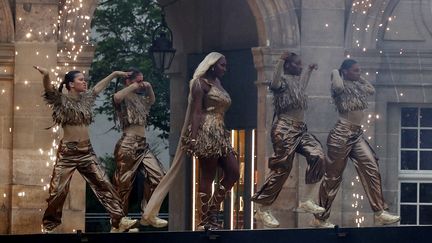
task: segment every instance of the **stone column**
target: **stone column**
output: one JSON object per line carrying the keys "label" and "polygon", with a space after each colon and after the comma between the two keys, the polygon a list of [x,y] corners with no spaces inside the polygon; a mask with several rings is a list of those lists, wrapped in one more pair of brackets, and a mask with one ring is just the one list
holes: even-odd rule
{"label": "stone column", "polygon": [[[43,91],[42,76],[31,66],[38,65],[51,69],[51,80],[55,79],[54,72],[60,72],[55,68],[59,65],[57,55],[58,49],[56,27],[59,1],[49,0],[42,1],[16,1],[15,10],[16,26],[15,41],[15,66],[13,88],[13,97],[11,101],[13,112],[12,131],[13,145],[11,172],[13,176],[11,188],[11,206],[10,233],[14,234],[23,233],[40,233],[42,216],[46,206],[45,200],[48,196],[48,186],[52,170],[53,162],[50,157],[55,156],[55,150],[52,146],[54,135],[51,129],[44,129],[52,125],[51,111],[45,104],[41,96]],[[79,176],[74,176],[71,186],[69,196],[65,203],[63,213],[63,222],[57,231],[64,232],[71,232],[76,229],[84,230],[85,214],[85,185],[83,179]],[[78,69],[85,66],[78,61],[69,64]],[[59,56],[59,63],[63,62]],[[85,62],[87,66],[90,62]]]}
{"label": "stone column", "polygon": [[[316,135],[325,147],[325,144],[328,132],[333,126],[337,118],[337,114],[333,106],[330,102],[330,73],[333,68],[338,68],[344,57],[344,39],[345,17],[345,1],[341,0],[318,1],[316,0],[303,0],[301,10],[301,55],[305,69],[309,63],[318,63],[319,69],[313,73],[307,90],[309,97],[309,108],[306,114],[306,121],[309,131]],[[332,214],[330,220],[337,224],[341,224],[341,203],[340,196],[343,194],[341,190],[332,207]],[[299,162],[300,167],[299,178],[299,193],[300,199],[305,184],[304,179],[304,172],[307,164],[302,156]],[[309,215],[299,215],[298,227],[307,227],[311,218]]]}
{"label": "stone column", "polygon": [[0,171],[0,221],[2,222],[0,225],[0,234],[8,234],[10,230],[10,220],[11,198],[12,171],[12,134],[13,112],[13,81],[14,63],[15,49],[13,44],[2,43],[0,46],[0,106],[2,107],[0,110],[0,167],[2,168]]}

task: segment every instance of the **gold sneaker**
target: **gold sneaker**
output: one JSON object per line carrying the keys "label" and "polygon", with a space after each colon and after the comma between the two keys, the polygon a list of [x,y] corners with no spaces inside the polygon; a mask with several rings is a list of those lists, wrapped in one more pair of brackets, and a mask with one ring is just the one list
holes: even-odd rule
{"label": "gold sneaker", "polygon": [[336,226],[327,220],[320,220],[315,218],[310,222],[310,226],[317,228],[333,228]]}
{"label": "gold sneaker", "polygon": [[264,210],[263,212],[259,206],[258,208],[255,215],[255,219],[262,222],[265,227],[270,228],[276,228],[280,225],[278,221],[272,214],[270,210]]}
{"label": "gold sneaker", "polygon": [[306,213],[317,214],[322,213],[326,210],[322,207],[321,207],[311,200],[308,200],[304,202],[300,202],[298,208],[294,210],[296,211],[294,212],[302,213]]}
{"label": "gold sneaker", "polygon": [[387,225],[396,223],[400,221],[400,216],[390,214],[390,213],[386,211],[382,211],[381,213],[377,214],[375,214],[375,224],[380,225]]}
{"label": "gold sneaker", "polygon": [[144,226],[148,226],[150,225],[156,228],[162,228],[167,226],[168,225],[168,221],[160,218],[156,216],[153,217],[148,219],[142,218],[141,217],[140,224]]}

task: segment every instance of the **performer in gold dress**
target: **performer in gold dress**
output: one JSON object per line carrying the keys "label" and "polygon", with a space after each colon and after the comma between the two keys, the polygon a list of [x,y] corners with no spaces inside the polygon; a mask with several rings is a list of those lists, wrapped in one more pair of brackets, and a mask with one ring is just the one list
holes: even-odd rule
{"label": "performer in gold dress", "polygon": [[315,136],[308,132],[306,124],[304,122],[304,114],[307,107],[307,99],[306,90],[310,77],[311,72],[318,67],[316,64],[312,64],[304,71],[300,57],[294,53],[286,52],[281,57],[277,64],[270,87],[273,93],[274,97],[275,120],[272,127],[271,136],[274,151],[274,155],[269,158],[268,165],[271,170],[260,190],[252,197],[252,201],[260,205],[255,215],[256,219],[262,221],[265,227],[275,228],[279,226],[279,222],[271,213],[270,207],[278,196],[291,171],[295,154],[298,153],[304,156],[308,164],[306,171],[305,182],[305,193],[302,197],[296,212],[320,213],[324,211],[324,208],[320,207],[315,203],[312,195],[317,184],[321,179],[324,173],[325,156],[322,146]]}
{"label": "performer in gold dress", "polygon": [[333,70],[332,75],[332,84],[331,91],[334,102],[339,113],[339,119],[335,126],[330,132],[327,139],[328,157],[324,179],[321,184],[319,193],[320,201],[320,206],[325,207],[325,212],[321,214],[316,214],[312,225],[318,227],[333,227],[334,225],[328,221],[330,214],[331,206],[338,192],[342,179],[342,175],[349,157],[352,160],[356,169],[372,209],[375,213],[375,223],[383,225],[392,224],[399,221],[401,217],[390,214],[388,211],[388,207],[384,201],[381,182],[381,176],[379,172],[378,159],[374,151],[367,141],[363,136],[363,132],[361,125],[365,115],[364,110],[368,108],[367,97],[375,93],[375,89],[371,84],[360,76],[361,70],[359,64],[354,60],[350,59],[346,59],[342,64],[339,70]]}
{"label": "performer in gold dress", "polygon": [[[117,165],[113,180],[113,184],[120,196],[125,213],[128,213],[128,208],[129,196],[131,191],[138,171],[143,174],[145,179],[144,184],[144,197],[141,203],[141,210],[143,213],[148,199],[149,201],[153,191],[159,183],[165,174],[163,166],[150,150],[149,145],[146,140],[145,133],[147,122],[147,118],[151,106],[155,101],[155,96],[151,84],[143,80],[143,74],[138,70],[133,68],[127,71],[131,74],[125,80],[126,87],[114,94],[114,99],[116,118],[119,122],[123,133],[115,148],[115,160]],[[142,218],[140,223],[143,225],[151,225],[158,228],[167,226],[168,222],[156,216],[147,220]],[[145,96],[138,93],[144,92]]]}
{"label": "performer in gold dress", "polygon": [[[198,157],[201,169],[199,188],[201,203],[201,221],[198,227],[200,229],[207,227],[214,229],[221,227],[217,221],[217,215],[221,202],[224,200],[225,196],[239,178],[239,165],[230,143],[229,132],[225,129],[224,120],[224,114],[230,105],[231,100],[228,94],[223,88],[220,82],[220,78],[225,74],[227,64],[225,57],[221,53],[213,52],[206,56],[197,68],[190,83],[190,88],[189,99],[184,125],[181,133],[182,139],[178,146],[171,168],[155,190],[144,212],[144,218],[150,218],[156,215],[164,198],[171,187],[174,180],[178,175],[185,155],[188,152]],[[211,195],[211,187],[218,165],[223,169],[223,178],[218,184],[213,195]]]}
{"label": "performer in gold dress", "polygon": [[[57,226],[61,224],[62,213],[62,209],[69,190],[70,183],[73,173],[77,170],[89,184],[99,201],[109,213],[111,218],[111,223],[113,227],[112,232],[122,232],[126,231],[138,222],[125,217],[120,198],[101,167],[99,162],[92,148],[89,137],[88,126],[93,122],[92,108],[97,95],[106,88],[112,79],[119,77],[125,77],[127,73],[118,71],[114,72],[99,82],[91,89],[87,91],[87,84],[82,73],[78,71],[71,71],[66,74],[64,79],[57,91],[51,84],[48,70],[40,67],[35,67],[43,76],[43,83],[45,92],[43,97],[53,110],[53,119],[55,123],[62,126],[63,130],[63,137],[59,145],[57,153],[57,159],[54,166],[50,184],[49,192],[48,205],[43,217],[43,224],[44,232],[49,233],[53,231]],[[62,93],[63,85],[69,90],[67,95]]]}

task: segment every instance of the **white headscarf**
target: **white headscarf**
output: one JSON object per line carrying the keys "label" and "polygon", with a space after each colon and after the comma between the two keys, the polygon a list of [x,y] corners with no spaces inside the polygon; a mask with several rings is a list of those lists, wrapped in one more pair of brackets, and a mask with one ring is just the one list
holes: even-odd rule
{"label": "white headscarf", "polygon": [[221,54],[216,52],[212,52],[208,54],[198,66],[194,73],[193,77],[190,81],[189,85],[190,89],[188,100],[188,104],[185,118],[183,126],[181,132],[181,136],[177,146],[176,154],[175,155],[170,168],[166,175],[163,178],[155,189],[142,215],[144,219],[148,219],[156,216],[159,212],[162,203],[169,190],[170,190],[172,185],[175,181],[175,178],[179,175],[184,159],[185,153],[182,148],[182,144],[181,137],[186,135],[187,130],[190,120],[190,115],[192,100],[192,88],[195,83],[200,84],[198,81],[212,66],[218,62],[220,58],[225,57]]}
{"label": "white headscarf", "polygon": [[204,76],[209,69],[214,65],[223,57],[225,56],[220,53],[216,52],[211,52],[203,59],[196,69],[194,73],[193,77],[190,81],[189,86],[190,90],[189,97],[189,102],[191,102],[192,96],[191,98],[193,84],[194,85],[202,76]]}

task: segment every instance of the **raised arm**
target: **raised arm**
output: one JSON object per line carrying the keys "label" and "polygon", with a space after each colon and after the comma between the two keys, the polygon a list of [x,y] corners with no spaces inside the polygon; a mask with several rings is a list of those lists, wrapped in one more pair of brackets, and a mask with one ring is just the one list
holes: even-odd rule
{"label": "raised arm", "polygon": [[344,84],[342,79],[339,73],[339,70],[335,69],[334,69],[331,74],[332,90],[337,94],[341,93],[344,89]]}
{"label": "raised arm", "polygon": [[115,71],[100,81],[94,86],[93,90],[93,94],[96,95],[97,95],[105,89],[114,78],[125,77],[126,77],[130,74],[128,72],[116,71]]}
{"label": "raised arm", "polygon": [[367,93],[369,94],[373,94],[375,93],[375,89],[373,85],[368,81],[365,78],[361,77],[360,78],[359,82],[363,84]]}
{"label": "raised arm", "polygon": [[49,74],[49,71],[45,68],[44,68],[37,66],[33,66],[34,68],[40,72],[43,76],[43,82],[44,90],[47,91],[54,91],[53,84],[52,86]]}
{"label": "raised arm", "polygon": [[129,94],[143,88],[146,90],[147,102],[148,104],[152,105],[155,101],[155,95],[152,88],[151,84],[148,82],[135,82],[130,85],[115,93],[114,96],[114,102],[118,104],[122,102],[128,94]]}
{"label": "raised arm", "polygon": [[143,83],[141,82],[139,83],[135,82],[122,89],[114,94],[114,102],[118,104],[122,102],[127,95],[139,89],[144,87]]}
{"label": "raised arm", "polygon": [[275,67],[273,74],[272,80],[270,84],[270,88],[273,90],[276,90],[280,88],[282,84],[281,81],[281,76],[283,73],[284,64],[286,59],[290,54],[290,52],[284,52],[280,57]]}
{"label": "raised arm", "polygon": [[313,71],[318,69],[318,65],[314,63],[309,65],[306,71],[302,72],[301,77],[301,84],[303,84],[303,89],[306,89],[308,85],[310,78],[311,74]]}
{"label": "raised arm", "polygon": [[146,93],[147,99],[148,99],[147,101],[150,105],[154,104],[156,98],[155,97],[155,96],[152,86],[149,82],[145,82],[145,81],[143,82]]}

